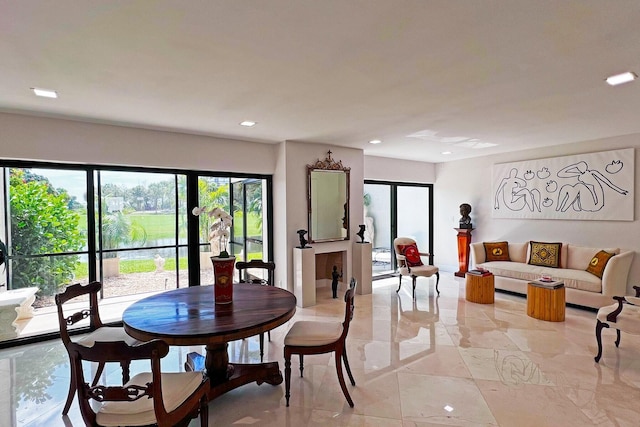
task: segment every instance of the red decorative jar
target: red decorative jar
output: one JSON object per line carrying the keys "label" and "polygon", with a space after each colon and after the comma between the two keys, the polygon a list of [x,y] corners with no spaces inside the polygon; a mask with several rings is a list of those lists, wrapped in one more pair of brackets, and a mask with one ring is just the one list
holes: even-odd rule
{"label": "red decorative jar", "polygon": [[233,280],[235,263],[236,259],[235,256],[234,256],[224,258],[218,257],[211,257],[211,259],[213,266],[215,280],[214,285],[214,299],[216,304],[225,304],[232,303],[233,297]]}

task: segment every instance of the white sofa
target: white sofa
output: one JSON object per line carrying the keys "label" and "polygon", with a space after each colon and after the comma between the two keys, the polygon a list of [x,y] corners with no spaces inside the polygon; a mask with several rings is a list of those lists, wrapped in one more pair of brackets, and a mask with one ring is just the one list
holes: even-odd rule
{"label": "white sofa", "polygon": [[[527,295],[527,282],[541,278],[541,274],[550,274],[554,280],[563,280],[566,290],[566,303],[587,307],[596,308],[612,304],[612,296],[623,296],[627,294],[627,285],[628,275],[635,252],[616,248],[592,248],[565,243],[562,244],[559,268],[542,267],[528,264],[529,256],[529,242],[519,243],[508,243],[510,261],[496,261],[486,262],[485,248],[482,241],[470,244],[471,254],[471,265],[475,267],[482,267],[493,273],[495,277],[495,288]],[[608,260],[601,279],[586,270],[590,261],[601,249],[617,254]]]}

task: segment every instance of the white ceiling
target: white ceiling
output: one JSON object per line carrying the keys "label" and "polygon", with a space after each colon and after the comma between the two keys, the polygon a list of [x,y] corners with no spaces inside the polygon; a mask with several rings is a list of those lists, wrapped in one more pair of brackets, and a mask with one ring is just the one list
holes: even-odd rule
{"label": "white ceiling", "polygon": [[[438,162],[640,132],[640,81],[612,88],[603,82],[608,75],[629,70],[640,73],[640,0],[562,0],[279,0],[173,1],[0,0],[0,111],[15,112],[273,143],[289,140],[362,148],[369,155]],[[58,90],[58,100],[34,97],[31,86]],[[499,144],[493,148],[473,149],[454,144],[461,141]],[[253,129],[237,125],[242,119],[259,122]],[[385,141],[377,146],[366,143],[373,138]],[[418,132],[426,137],[408,137]]]}

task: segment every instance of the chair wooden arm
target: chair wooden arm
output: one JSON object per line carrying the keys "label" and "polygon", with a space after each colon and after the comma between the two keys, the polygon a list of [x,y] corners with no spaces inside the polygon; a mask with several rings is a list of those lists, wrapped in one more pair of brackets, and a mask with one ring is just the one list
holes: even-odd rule
{"label": "chair wooden arm", "polygon": [[612,312],[607,315],[607,321],[616,323],[617,317],[621,312],[623,309],[623,303],[626,302],[625,298],[620,296],[614,296],[613,299],[617,301],[618,301],[618,307]]}
{"label": "chair wooden arm", "polygon": [[420,256],[430,257],[433,254],[420,252],[419,253]]}
{"label": "chair wooden arm", "polygon": [[398,262],[398,266],[401,267],[408,267],[407,263],[406,262],[406,258],[405,256],[400,254],[396,254],[396,259]]}

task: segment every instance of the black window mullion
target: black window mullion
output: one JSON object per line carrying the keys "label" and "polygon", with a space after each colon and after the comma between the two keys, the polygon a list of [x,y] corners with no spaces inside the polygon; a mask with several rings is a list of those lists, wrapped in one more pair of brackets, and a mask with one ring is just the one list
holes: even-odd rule
{"label": "black window mullion", "polygon": [[89,168],[86,172],[87,207],[87,247],[88,253],[87,255],[89,282],[97,280],[97,268],[95,260],[96,249],[97,247],[96,237],[95,204],[95,192],[94,179],[95,169]]}
{"label": "black window mullion", "polygon": [[192,172],[186,174],[187,210],[187,237],[188,257],[189,261],[188,266],[188,270],[189,286],[200,286],[200,260],[199,221],[199,217],[191,214],[192,209],[198,206],[198,175]]}

